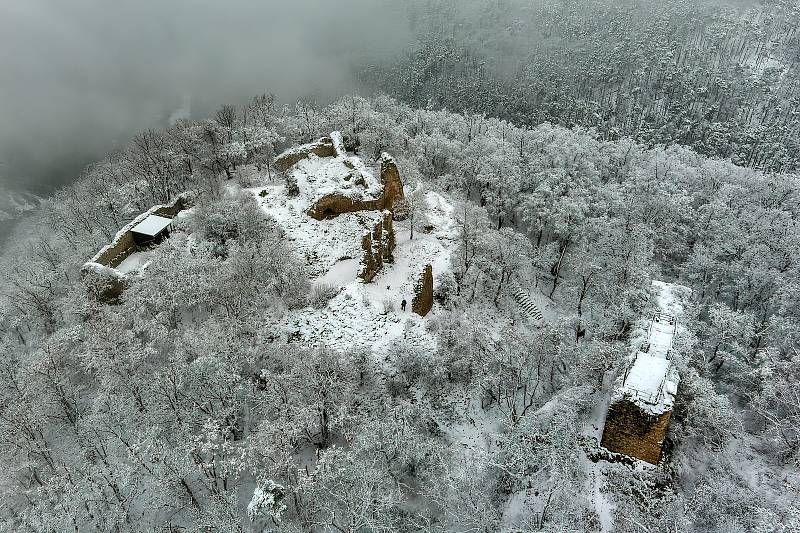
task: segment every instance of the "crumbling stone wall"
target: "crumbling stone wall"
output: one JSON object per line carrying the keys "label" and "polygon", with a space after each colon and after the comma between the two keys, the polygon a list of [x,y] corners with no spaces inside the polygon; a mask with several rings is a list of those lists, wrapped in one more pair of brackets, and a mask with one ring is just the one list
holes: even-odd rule
{"label": "crumbling stone wall", "polygon": [[322,197],[309,208],[307,212],[309,216],[317,220],[329,219],[345,213],[369,210],[381,210],[381,200],[355,200],[340,194],[332,193]]}
{"label": "crumbling stone wall", "polygon": [[662,446],[666,437],[667,429],[671,415],[671,410],[659,415],[652,415],[643,411],[634,403],[626,399],[615,401],[609,408],[602,437],[601,445],[611,451],[623,454],[654,464],[658,464],[661,458]]}
{"label": "crumbling stone wall", "polygon": [[374,200],[357,200],[337,193],[333,193],[323,196],[310,206],[307,212],[309,216],[317,220],[330,219],[344,213],[385,209],[392,211],[395,204],[398,200],[404,198],[403,186],[396,166],[393,161],[386,167],[386,176],[384,180],[383,164],[381,177],[384,184],[384,189],[380,197]]}
{"label": "crumbling stone wall", "polygon": [[384,211],[382,219],[377,222],[371,231],[366,232],[362,239],[362,247],[363,253],[359,275],[364,283],[368,283],[372,281],[382,267],[384,262],[392,260],[396,242],[393,228],[392,215],[390,211]]}
{"label": "crumbling stone wall", "polygon": [[189,207],[190,199],[188,194],[178,196],[171,204],[164,204],[155,206],[138,216],[123,228],[112,243],[103,248],[90,262],[96,263],[113,268],[117,266],[129,255],[136,250],[136,245],[132,232],[129,230],[137,223],[150,215],[155,215],[169,218],[173,218],[181,211]]}
{"label": "crumbling stone wall", "polygon": [[273,164],[276,169],[281,172],[288,169],[299,161],[306,158],[312,153],[320,157],[332,157],[337,155],[336,147],[331,137],[323,137],[312,143],[300,146],[295,149],[287,151],[281,154],[274,160]]}
{"label": "crumbling stone wall", "polygon": [[381,209],[393,210],[393,206],[397,200],[404,198],[403,185],[395,160],[387,153],[383,152],[381,156],[380,165],[380,176],[384,189],[380,200],[381,204]]}
{"label": "crumbling stone wall", "polygon": [[129,255],[135,250],[136,245],[131,231],[126,231],[117,240],[107,247],[96,257],[94,261],[102,265],[112,267],[116,267]]}
{"label": "crumbling stone wall", "polygon": [[194,196],[193,192],[184,192],[171,203],[154,206],[147,211],[139,215],[120,230],[110,244],[105,246],[92,258],[81,267],[80,275],[89,292],[102,301],[111,302],[116,300],[124,290],[126,281],[125,275],[116,270],[117,266],[132,253],[138,250],[131,228],[150,215],[156,215],[169,218],[173,218],[181,211],[191,206]]}
{"label": "crumbling stone wall", "polygon": [[[383,185],[383,190],[379,198],[371,200],[362,200],[354,199],[339,193],[332,193],[319,198],[307,211],[308,215],[317,220],[329,219],[345,213],[369,210],[388,210],[393,212],[395,203],[404,198],[403,184],[395,161],[389,154],[384,152],[381,156],[380,163],[380,178]],[[351,179],[358,183],[359,176],[353,173]],[[302,157],[293,161],[298,162]],[[335,146],[331,140],[331,147]],[[332,155],[336,154],[335,149]]]}
{"label": "crumbling stone wall", "polygon": [[433,302],[433,284],[432,265],[427,263],[415,287],[415,293],[412,300],[412,311],[421,316],[425,317],[432,308]]}

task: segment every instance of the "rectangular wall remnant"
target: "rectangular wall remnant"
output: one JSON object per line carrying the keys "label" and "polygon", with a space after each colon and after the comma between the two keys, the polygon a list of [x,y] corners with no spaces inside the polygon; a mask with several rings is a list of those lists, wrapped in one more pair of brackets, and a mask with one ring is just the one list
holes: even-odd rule
{"label": "rectangular wall remnant", "polygon": [[126,275],[116,269],[127,257],[139,249],[135,228],[140,224],[149,219],[153,220],[160,219],[164,222],[174,217],[181,211],[189,207],[193,199],[193,193],[185,192],[178,196],[172,203],[154,206],[147,211],[139,215],[118,231],[111,243],[105,246],[81,267],[81,276],[85,283],[103,300],[111,300],[117,298],[122,292],[126,282]]}
{"label": "rectangular wall remnant", "polygon": [[361,269],[358,276],[366,283],[371,282],[381,269],[383,265],[384,261],[392,261],[394,248],[396,244],[391,212],[385,210],[382,215],[382,219],[377,222],[372,229],[367,231],[362,238],[362,244],[363,254],[361,262]]}
{"label": "rectangular wall remnant", "polygon": [[617,381],[606,418],[601,444],[606,449],[654,464],[660,461],[679,380],[677,369],[673,362],[673,342],[679,331],[678,322],[692,291],[685,286],[654,281],[652,287],[653,300],[655,309],[648,326],[639,327],[633,335],[631,356],[624,373]]}

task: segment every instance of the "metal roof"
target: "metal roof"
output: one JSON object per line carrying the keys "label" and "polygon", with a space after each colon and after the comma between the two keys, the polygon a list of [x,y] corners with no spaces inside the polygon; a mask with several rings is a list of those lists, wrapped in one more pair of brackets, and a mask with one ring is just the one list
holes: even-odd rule
{"label": "metal roof", "polygon": [[130,230],[133,232],[149,236],[155,236],[159,234],[171,224],[172,219],[154,215],[149,215]]}

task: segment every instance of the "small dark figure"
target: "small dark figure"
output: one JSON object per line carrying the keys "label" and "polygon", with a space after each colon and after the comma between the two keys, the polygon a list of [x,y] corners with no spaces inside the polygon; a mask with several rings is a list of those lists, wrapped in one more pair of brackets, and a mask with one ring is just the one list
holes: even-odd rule
{"label": "small dark figure", "polygon": [[401,303],[401,309],[404,313],[406,306],[406,301],[404,298]]}

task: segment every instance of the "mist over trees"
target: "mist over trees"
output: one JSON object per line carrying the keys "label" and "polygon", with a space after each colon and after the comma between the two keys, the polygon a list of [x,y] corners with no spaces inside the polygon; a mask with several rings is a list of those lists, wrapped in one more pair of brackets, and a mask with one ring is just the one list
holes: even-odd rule
{"label": "mist over trees", "polygon": [[[743,0],[664,1],[620,0],[498,0],[490,2],[462,0],[393,2],[362,0],[340,1],[334,10],[318,0],[264,3],[239,0],[220,3],[173,0],[160,4],[157,18],[145,4],[131,2],[108,7],[97,0],[76,0],[67,7],[53,0],[33,0],[0,6],[0,36],[10,53],[2,59],[5,75],[0,92],[0,186],[46,194],[75,178],[83,166],[124,145],[140,130],[164,128],[180,118],[205,118],[221,101],[241,105],[254,93],[269,89],[283,103],[306,97],[324,105],[348,92],[384,92],[412,105],[486,114],[530,126],[545,122],[596,129],[603,139],[630,137],[649,146],[674,143],[689,146],[700,154],[729,158],[739,165],[781,172],[798,168],[798,29],[800,18],[796,2]],[[123,36],[115,29],[125,20]],[[219,31],[225,27],[237,27],[237,32]]]}
{"label": "mist over trees", "polygon": [[[208,120],[178,122],[172,129],[142,132],[127,148],[97,163],[22,223],[2,258],[0,329],[4,356],[0,362],[0,527],[6,530],[402,531],[601,530],[599,511],[583,461],[597,449],[581,433],[610,376],[619,371],[631,327],[645,308],[650,278],[677,279],[694,290],[695,302],[686,317],[694,342],[680,350],[681,390],[666,460],[653,470],[613,469],[603,490],[617,531],[793,531],[799,526],[798,339],[800,335],[798,192],[796,173],[769,173],[706,157],[685,146],[646,146],[626,137],[611,140],[596,130],[550,125],[522,126],[480,114],[419,109],[384,96],[365,98],[351,95],[322,108],[307,102],[281,108],[267,95],[240,106],[224,106]],[[437,314],[428,327],[437,349],[424,351],[411,339],[391,346],[386,361],[376,362],[368,350],[311,348],[279,336],[278,321],[315,298],[302,259],[244,187],[283,181],[269,164],[275,152],[334,130],[367,162],[388,151],[396,157],[407,187],[423,186],[453,198],[458,237],[448,276],[436,282]],[[78,280],[79,266],[136,214],[185,190],[197,191],[198,204],[172,237],[152,252],[151,263],[115,306],[99,303]],[[559,319],[538,330],[517,319],[508,273],[521,273],[560,309]],[[490,423],[492,443],[464,447],[452,428],[476,428]]]}
{"label": "mist over trees", "polygon": [[800,164],[799,69],[798,64],[800,9],[795,1],[757,2],[718,2],[583,0],[529,2],[513,0],[481,3],[413,1],[409,10],[417,40],[401,62],[365,66],[362,76],[372,85],[408,103],[497,116],[525,126],[545,122],[596,129],[602,138],[613,140],[628,136],[647,145],[680,144],[706,155],[729,158],[739,165],[770,170],[796,170]]}

